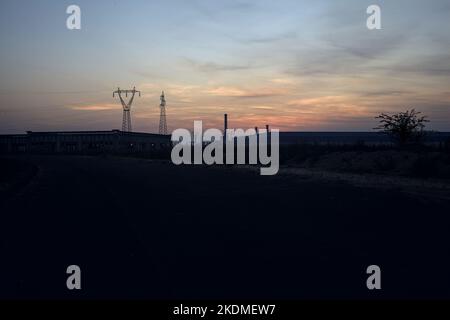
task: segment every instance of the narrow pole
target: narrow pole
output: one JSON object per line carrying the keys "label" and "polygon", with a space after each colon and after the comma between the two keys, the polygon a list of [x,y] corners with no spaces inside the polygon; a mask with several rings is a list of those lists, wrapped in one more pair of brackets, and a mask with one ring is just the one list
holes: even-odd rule
{"label": "narrow pole", "polygon": [[228,115],[226,114],[224,114],[224,132],[223,137],[224,135],[224,140],[226,143],[226,137],[227,137],[226,133],[228,128]]}

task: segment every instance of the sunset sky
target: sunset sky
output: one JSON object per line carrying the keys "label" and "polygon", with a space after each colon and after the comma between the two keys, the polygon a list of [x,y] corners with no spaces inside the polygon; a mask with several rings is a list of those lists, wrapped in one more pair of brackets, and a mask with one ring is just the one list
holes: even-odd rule
{"label": "sunset sky", "polygon": [[[112,97],[112,92],[118,88],[128,89],[134,86],[144,94],[136,99],[132,111],[133,131],[157,132],[159,117],[159,95],[163,89],[166,93],[169,131],[180,127],[192,128],[194,120],[203,120],[206,127],[222,127],[222,113],[228,113],[231,127],[244,128],[268,125],[286,131],[369,131],[377,124],[373,117],[382,112],[396,112],[413,107],[429,116],[431,129],[450,132],[450,0],[417,1],[413,0],[378,1],[372,0],[267,1],[195,0],[164,1],[148,0],[115,1],[111,0],[73,0],[69,1],[43,0],[2,0],[0,19],[1,57],[0,62],[0,133],[21,133],[27,130],[108,130],[121,128],[122,111],[118,100]],[[66,28],[66,7],[71,4],[80,5],[82,12],[82,30],[72,32]],[[382,30],[368,30],[366,26],[366,9],[371,3],[380,5],[382,12]]]}

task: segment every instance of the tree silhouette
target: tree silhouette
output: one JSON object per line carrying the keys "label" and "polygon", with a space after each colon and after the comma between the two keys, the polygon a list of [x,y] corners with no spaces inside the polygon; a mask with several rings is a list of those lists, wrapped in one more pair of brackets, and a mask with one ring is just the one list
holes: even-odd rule
{"label": "tree silhouette", "polygon": [[396,114],[390,115],[383,113],[375,118],[380,120],[379,126],[373,129],[380,130],[388,134],[400,145],[404,145],[414,143],[418,143],[424,137],[425,131],[424,132],[425,123],[429,121],[426,116],[422,116],[420,112],[415,111],[416,109],[408,110]]}

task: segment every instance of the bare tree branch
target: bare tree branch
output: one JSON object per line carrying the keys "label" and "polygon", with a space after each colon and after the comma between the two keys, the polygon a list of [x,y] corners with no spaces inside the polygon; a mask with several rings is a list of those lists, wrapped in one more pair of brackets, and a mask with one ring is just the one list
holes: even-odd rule
{"label": "bare tree branch", "polygon": [[425,123],[429,121],[426,116],[422,116],[420,111],[419,113],[414,109],[408,110],[396,114],[390,115],[383,113],[374,118],[379,119],[379,126],[373,129],[382,131],[389,135],[401,145],[404,145],[410,143],[417,143],[422,139],[425,133]]}

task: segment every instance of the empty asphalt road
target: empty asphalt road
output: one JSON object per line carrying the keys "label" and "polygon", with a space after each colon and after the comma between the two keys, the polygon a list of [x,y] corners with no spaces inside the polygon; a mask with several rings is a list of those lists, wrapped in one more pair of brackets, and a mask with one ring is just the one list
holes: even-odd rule
{"label": "empty asphalt road", "polygon": [[[35,156],[26,159],[38,168],[36,175],[18,191],[2,200],[0,220],[0,297],[5,298],[252,298],[423,298],[450,297],[450,202],[408,195],[396,191],[354,187],[343,183],[322,182],[281,174],[271,177],[240,169],[184,166],[133,159],[109,157],[53,156]],[[380,265],[382,272],[382,290],[374,292],[366,289],[366,267],[373,264]],[[80,265],[82,272],[82,291],[69,291],[66,287],[66,267],[73,264]]]}

